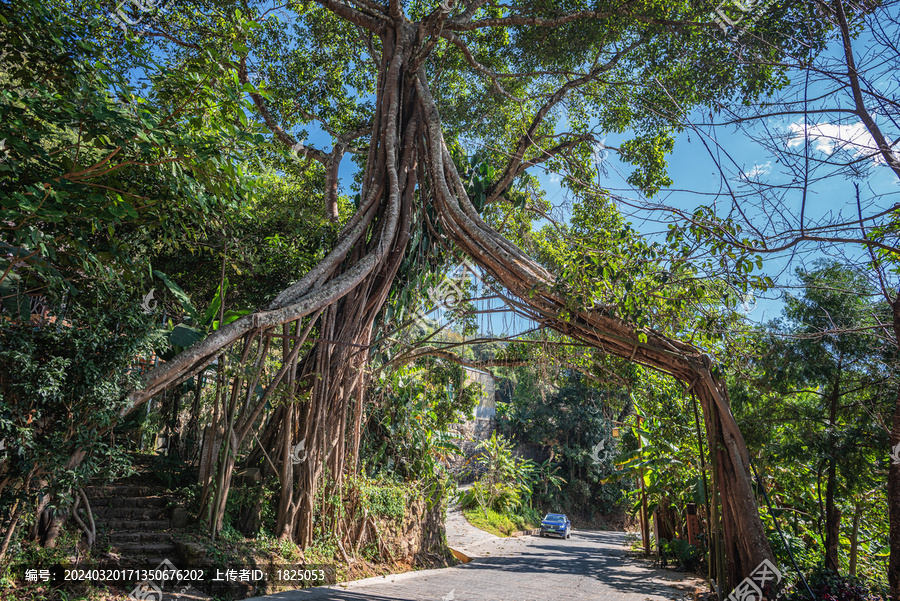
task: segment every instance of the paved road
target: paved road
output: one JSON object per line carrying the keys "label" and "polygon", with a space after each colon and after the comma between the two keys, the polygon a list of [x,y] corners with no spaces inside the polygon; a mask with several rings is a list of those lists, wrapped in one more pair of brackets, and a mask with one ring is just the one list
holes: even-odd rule
{"label": "paved road", "polygon": [[451,548],[464,552],[470,548],[474,549],[471,553],[467,553],[471,558],[479,554],[474,550],[481,544],[487,542],[499,542],[503,539],[480,529],[470,524],[457,506],[453,506],[448,509],[445,525],[447,542]]}
{"label": "paved road", "polygon": [[625,534],[620,532],[576,531],[569,540],[531,536],[512,538],[485,537],[465,547],[466,554],[476,559],[466,564],[450,568],[412,572],[393,576],[372,578],[346,584],[292,591],[257,597],[253,601],[584,601],[658,601],[689,598],[697,581],[684,574],[652,569],[624,556]]}

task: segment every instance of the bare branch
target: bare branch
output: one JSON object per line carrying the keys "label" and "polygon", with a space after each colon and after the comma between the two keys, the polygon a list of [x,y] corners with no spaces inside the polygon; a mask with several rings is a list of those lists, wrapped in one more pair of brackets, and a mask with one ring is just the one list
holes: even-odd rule
{"label": "bare branch", "polygon": [[642,38],[631,43],[624,49],[618,52],[608,61],[604,64],[596,67],[584,76],[571,80],[557,90],[536,113],[529,127],[519,141],[516,149],[503,173],[491,187],[487,197],[487,202],[491,202],[506,190],[516,176],[521,172],[520,165],[527,150],[536,143],[535,136],[544,119],[550,112],[570,91],[588,83],[599,75],[612,69],[617,65],[621,58],[646,42],[646,38]]}
{"label": "bare branch", "polygon": [[510,93],[502,86],[497,81],[499,74],[486,67],[476,60],[467,46],[461,38],[451,31],[441,31],[441,36],[456,46],[462,53],[466,61],[474,70],[488,78],[500,94],[518,102],[522,102],[525,100],[515,96]]}
{"label": "bare branch", "polygon": [[418,348],[414,353],[400,355],[389,363],[392,367],[410,363],[416,360],[427,356],[431,356],[447,360],[465,367],[477,369],[489,367],[514,367],[527,366],[533,362],[530,360],[496,359],[477,361],[470,361],[454,353],[434,347],[427,346]]}
{"label": "bare branch", "polygon": [[880,129],[865,106],[859,82],[859,75],[856,69],[852,46],[852,42],[846,17],[841,0],[835,0],[834,4],[841,33],[843,46],[848,70],[847,74],[849,79],[857,115],[863,122],[875,141],[878,148],[886,162],[898,177],[900,177],[900,160],[895,156]]}

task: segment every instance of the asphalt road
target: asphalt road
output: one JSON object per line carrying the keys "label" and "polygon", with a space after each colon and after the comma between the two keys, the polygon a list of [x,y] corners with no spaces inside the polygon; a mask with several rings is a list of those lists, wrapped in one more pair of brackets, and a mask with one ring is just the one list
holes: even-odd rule
{"label": "asphalt road", "polygon": [[[502,539],[488,535],[479,537],[462,549],[473,561],[451,568],[420,571],[363,580],[344,584],[285,592],[253,598],[257,601],[558,601],[602,600],[607,601],[656,601],[691,598],[697,580],[685,574],[651,568],[625,555],[625,532],[574,531],[570,540],[532,536]],[[453,542],[448,526],[448,541]]]}

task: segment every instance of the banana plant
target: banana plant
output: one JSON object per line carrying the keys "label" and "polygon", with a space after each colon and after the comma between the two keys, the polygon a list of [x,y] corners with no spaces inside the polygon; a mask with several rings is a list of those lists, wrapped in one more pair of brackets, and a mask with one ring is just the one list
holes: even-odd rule
{"label": "banana plant", "polygon": [[558,490],[567,483],[565,479],[559,475],[561,469],[560,465],[551,463],[552,459],[548,459],[538,465],[535,475],[535,483],[540,484],[543,488],[543,494],[546,496],[551,488]]}
{"label": "banana plant", "polygon": [[[602,482],[607,483],[628,479],[644,477],[644,492],[649,500],[648,509],[650,513],[658,507],[658,499],[681,498],[683,490],[674,490],[682,488],[676,475],[686,464],[675,457],[685,452],[681,448],[636,426],[633,433],[641,438],[642,446],[619,457],[616,465],[619,469]],[[636,512],[640,507],[641,501],[639,497],[631,511]],[[637,494],[636,490],[631,494]]]}
{"label": "banana plant", "polygon": [[154,274],[162,280],[175,297],[186,314],[185,322],[176,325],[169,319],[168,327],[165,331],[175,354],[193,345],[221,327],[230,323],[242,316],[251,313],[253,309],[228,310],[223,312],[220,324],[219,315],[229,282],[227,277],[223,279],[217,292],[210,304],[202,314],[194,305],[185,291],[161,271],[155,270]]}

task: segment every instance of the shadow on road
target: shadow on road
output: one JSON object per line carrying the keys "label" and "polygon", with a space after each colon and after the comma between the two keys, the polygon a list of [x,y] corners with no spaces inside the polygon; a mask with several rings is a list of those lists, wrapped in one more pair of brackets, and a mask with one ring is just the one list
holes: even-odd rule
{"label": "shadow on road", "polygon": [[[418,601],[418,596],[406,596],[393,593],[389,595],[383,595],[375,594],[369,589],[363,589],[359,591],[350,591],[332,590],[327,598],[331,601]],[[273,601],[290,599],[290,601],[299,601],[307,597],[321,599],[321,592],[317,589],[309,589],[305,590],[300,590],[290,591],[254,598],[258,601],[267,600]]]}
{"label": "shadow on road", "polygon": [[617,592],[650,596],[672,591],[666,585],[681,582],[685,575],[664,570],[635,565],[634,559],[625,556],[618,533],[590,532],[575,532],[570,540],[536,538],[530,548],[512,557],[484,557],[476,559],[460,568],[466,570],[487,570],[520,573],[532,576],[561,576],[578,575],[595,579]]}
{"label": "shadow on road", "polygon": [[[669,586],[683,581],[687,574],[652,568],[627,556],[623,546],[623,535],[619,532],[575,531],[570,540],[533,537],[517,540],[508,540],[507,546],[491,547],[492,556],[474,558],[470,563],[392,582],[390,579],[360,588],[306,589],[268,595],[257,600],[284,601],[322,600],[335,601],[411,601],[451,599],[514,599],[517,593],[528,599],[551,599],[544,594],[556,591],[564,594],[559,598],[637,601],[648,598],[662,599],[686,596],[683,587]],[[456,598],[450,591],[455,588]]]}

